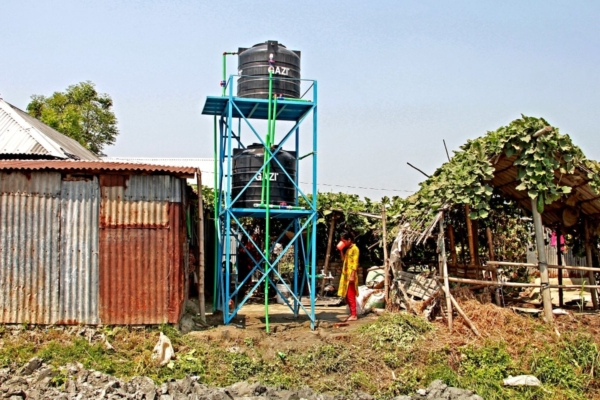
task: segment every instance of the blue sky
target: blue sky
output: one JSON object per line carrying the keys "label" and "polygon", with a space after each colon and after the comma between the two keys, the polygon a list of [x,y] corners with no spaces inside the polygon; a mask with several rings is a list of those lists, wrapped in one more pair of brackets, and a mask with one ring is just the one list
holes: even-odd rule
{"label": "blue sky", "polygon": [[21,1],[4,0],[0,6],[0,92],[5,100],[25,109],[31,94],[49,94],[86,79],[95,82],[99,91],[112,95],[121,133],[115,145],[105,150],[111,156],[166,157],[210,157],[212,153],[212,118],[200,114],[206,95],[219,95],[221,53],[273,39],[302,52],[302,77],[319,80],[319,183],[393,189],[401,191],[379,191],[345,188],[335,188],[376,198],[382,195],[405,195],[416,189],[423,176],[406,166],[407,161],[431,173],[445,160],[443,138],[451,150],[524,114],[543,117],[573,138],[589,158],[600,159],[600,33],[600,2],[596,1],[238,1]]}

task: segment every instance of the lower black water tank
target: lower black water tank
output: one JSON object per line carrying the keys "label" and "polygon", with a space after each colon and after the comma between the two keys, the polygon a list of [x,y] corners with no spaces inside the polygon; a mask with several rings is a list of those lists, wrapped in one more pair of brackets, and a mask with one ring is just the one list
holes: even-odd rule
{"label": "lower black water tank", "polygon": [[[234,200],[246,185],[254,176],[264,163],[264,147],[260,144],[253,144],[244,149],[235,149],[234,153],[232,169],[232,200]],[[272,160],[270,164],[271,174],[270,181],[270,204],[280,205],[282,203],[286,203],[289,205],[295,205],[296,193],[295,186],[284,173],[279,164]],[[233,205],[234,208],[253,208],[255,204],[261,203],[262,185],[262,172],[257,178],[253,180],[237,201]],[[284,168],[292,179],[296,179],[296,156],[295,152],[289,152],[282,149],[275,156],[279,162]]]}

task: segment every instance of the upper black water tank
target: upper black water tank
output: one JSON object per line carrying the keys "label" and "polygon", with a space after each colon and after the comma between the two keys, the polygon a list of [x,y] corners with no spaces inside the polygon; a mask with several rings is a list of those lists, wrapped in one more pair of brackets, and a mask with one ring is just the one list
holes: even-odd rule
{"label": "upper black water tank", "polygon": [[[253,144],[244,149],[235,149],[234,153],[232,170],[233,174],[232,193],[232,201],[236,198],[249,181],[262,166],[264,163],[264,147],[260,144]],[[279,205],[284,202],[288,205],[295,205],[296,193],[295,187],[276,162],[272,159],[271,163],[270,190],[270,204]],[[232,206],[236,208],[253,208],[255,204],[261,204],[262,184],[262,174],[254,179],[240,197]],[[289,152],[282,149],[276,155],[276,157],[292,179],[296,179],[296,156],[295,152]]]}
{"label": "upper black water tank", "polygon": [[301,55],[300,51],[292,51],[276,41],[270,40],[264,43],[257,44],[250,48],[238,48],[238,73],[243,76],[238,81],[237,96],[249,98],[268,98],[269,80],[270,55],[273,54],[273,93],[285,97],[300,98],[300,80],[290,80],[290,78],[301,79],[300,66]]}

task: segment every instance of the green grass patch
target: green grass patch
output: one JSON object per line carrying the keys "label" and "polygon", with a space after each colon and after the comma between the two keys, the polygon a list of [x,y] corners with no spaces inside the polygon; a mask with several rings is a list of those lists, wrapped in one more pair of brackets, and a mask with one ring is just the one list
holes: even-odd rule
{"label": "green grass patch", "polygon": [[[255,335],[231,339],[214,335],[212,339],[189,335],[182,335],[171,326],[143,329],[120,327],[105,327],[102,331],[115,349],[109,351],[100,340],[90,343],[86,337],[60,329],[41,329],[25,330],[16,335],[5,328],[0,328],[0,367],[20,366],[35,355],[57,368],[72,362],[81,362],[84,366],[125,379],[138,375],[148,376],[159,383],[196,374],[202,383],[217,386],[227,386],[243,380],[291,389],[307,386],[321,392],[334,392],[343,395],[357,389],[383,399],[413,392],[438,378],[449,385],[473,390],[486,399],[580,399],[596,397],[600,383],[597,372],[600,356],[598,344],[584,329],[576,329],[558,340],[550,330],[542,333],[532,333],[532,339],[509,342],[499,336],[456,348],[442,330],[436,330],[433,324],[407,314],[385,314],[371,323],[365,324],[339,338],[327,336],[310,342],[305,346],[293,347],[287,339],[285,347],[277,348],[276,336]],[[170,338],[176,353],[176,359],[164,367],[157,366],[151,355],[161,330]],[[510,375],[532,374],[543,382],[543,388],[506,388],[501,381]],[[60,373],[55,376],[57,386],[62,385],[67,377]]]}

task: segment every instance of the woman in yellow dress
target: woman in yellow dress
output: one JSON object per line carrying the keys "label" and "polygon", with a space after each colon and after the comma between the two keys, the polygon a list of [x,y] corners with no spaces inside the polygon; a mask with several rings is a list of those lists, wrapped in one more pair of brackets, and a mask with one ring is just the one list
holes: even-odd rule
{"label": "woman in yellow dress", "polygon": [[338,291],[338,296],[345,297],[350,310],[350,315],[345,321],[353,321],[357,320],[356,302],[356,298],[358,294],[358,279],[357,274],[359,255],[359,250],[354,241],[354,235],[347,231],[343,236],[338,248],[342,254],[343,266]]}

